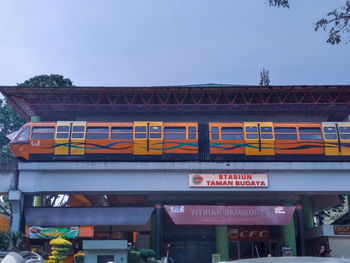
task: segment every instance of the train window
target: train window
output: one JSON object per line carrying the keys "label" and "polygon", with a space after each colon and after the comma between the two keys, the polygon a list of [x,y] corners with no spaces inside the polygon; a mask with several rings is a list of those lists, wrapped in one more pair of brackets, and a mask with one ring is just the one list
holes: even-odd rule
{"label": "train window", "polygon": [[165,127],[164,130],[164,139],[186,139],[186,128],[184,127]]}
{"label": "train window", "polygon": [[340,134],[341,133],[350,133],[350,127],[339,127]]}
{"label": "train window", "polygon": [[135,126],[135,132],[146,132],[146,127],[144,126]]}
{"label": "train window", "polygon": [[321,140],[322,138],[321,134],[300,134],[300,139],[303,140]]}
{"label": "train window", "polygon": [[32,133],[32,137],[30,138],[35,139],[54,139],[54,133]]}
{"label": "train window", "polygon": [[88,127],[87,129],[87,133],[92,132],[92,133],[97,132],[99,132],[108,133],[109,131],[108,127]]}
{"label": "train window", "polygon": [[296,133],[296,128],[292,127],[275,127],[274,129],[275,133]]}
{"label": "train window", "polygon": [[249,139],[257,139],[258,137],[258,135],[256,134],[246,134],[246,138]]}
{"label": "train window", "polygon": [[186,128],[184,127],[165,127],[164,130],[164,132],[179,132],[184,133],[186,132]]}
{"label": "train window", "polygon": [[328,139],[337,139],[337,135],[335,134],[325,134],[325,138]]}
{"label": "train window", "polygon": [[108,139],[109,128],[107,127],[88,127],[87,130],[86,138],[89,139]]}
{"label": "train window", "polygon": [[54,139],[54,135],[55,129],[54,127],[33,127],[32,130],[32,134],[31,138],[34,139]]}
{"label": "train window", "polygon": [[65,139],[69,137],[69,133],[57,133],[56,136],[57,139]]}
{"label": "train window", "polygon": [[162,128],[161,130],[161,126],[151,126],[150,128],[150,132],[161,132]]}
{"label": "train window", "polygon": [[112,133],[111,136],[112,139],[132,139],[132,133]]}
{"label": "train window", "polygon": [[276,140],[297,140],[297,136],[296,132],[295,134],[286,134],[280,133],[282,134],[275,133],[275,136]]}
{"label": "train window", "polygon": [[108,139],[108,133],[87,133],[86,136],[87,139]]}
{"label": "train window", "polygon": [[196,133],[196,127],[188,127],[188,132],[191,133]]}
{"label": "train window", "polygon": [[341,139],[350,139],[350,134],[340,134]]}
{"label": "train window", "polygon": [[219,134],[211,134],[211,139],[214,140],[218,140],[219,138]]}
{"label": "train window", "polygon": [[243,140],[243,128],[241,127],[222,127],[221,130],[222,134],[221,136],[223,140],[231,140],[229,139]]}
{"label": "train window", "polygon": [[299,135],[301,140],[322,140],[321,131],[319,127],[299,127],[299,131],[300,135]]}
{"label": "train window", "polygon": [[114,139],[132,139],[132,131],[133,131],[132,127],[112,127],[111,132],[111,138]]}
{"label": "train window", "polygon": [[188,138],[189,139],[196,139],[197,135],[196,134],[196,127],[188,127],[188,133],[189,131]]}
{"label": "train window", "polygon": [[261,134],[261,138],[264,139],[273,139],[273,137],[272,133],[268,134],[270,133],[264,134],[265,133]]}
{"label": "train window", "polygon": [[149,138],[157,139],[162,138],[162,132],[161,134],[162,128],[161,126],[150,126],[150,131]]}
{"label": "train window", "polygon": [[261,127],[261,132],[266,132],[271,133],[272,131],[272,127]]}
{"label": "train window", "polygon": [[33,127],[32,129],[32,133],[54,133],[55,130],[54,127]]}
{"label": "train window", "polygon": [[85,126],[73,126],[73,132],[84,132],[85,130]]}
{"label": "train window", "polygon": [[246,127],[246,132],[257,132],[257,127]]}
{"label": "train window", "polygon": [[119,132],[128,133],[132,133],[132,127],[112,127],[111,131],[112,133]]}
{"label": "train window", "polygon": [[71,127],[68,126],[58,126],[57,128],[57,132],[69,132],[69,128]]}
{"label": "train window", "polygon": [[228,140],[232,139],[237,140],[243,140],[243,134],[228,134],[222,133],[222,139],[224,140]]}
{"label": "train window", "polygon": [[22,142],[30,140],[29,139],[29,127],[27,127],[20,135],[17,139],[16,141],[18,142]]}
{"label": "train window", "polygon": [[299,127],[299,133],[321,133],[321,132],[320,128],[316,127]]}
{"label": "train window", "polygon": [[212,127],[211,130],[212,133],[219,133],[219,128],[217,127]]}
{"label": "train window", "polygon": [[161,133],[156,133],[152,132],[154,133],[150,133],[150,138],[161,138]]}
{"label": "train window", "polygon": [[164,133],[164,139],[186,139],[186,134],[184,133]]}
{"label": "train window", "polygon": [[243,131],[242,127],[222,127],[221,129],[222,133],[242,133]]}
{"label": "train window", "polygon": [[335,127],[324,127],[324,132],[327,133],[335,133],[336,131]]}
{"label": "train window", "polygon": [[142,138],[146,138],[146,133],[135,133],[135,138],[142,139]]}
{"label": "train window", "polygon": [[132,131],[133,131],[132,127],[112,127],[111,132],[111,138],[114,139],[132,139]]}
{"label": "train window", "polygon": [[72,136],[71,137],[75,139],[79,139],[84,138],[84,133],[72,133]]}
{"label": "train window", "polygon": [[276,140],[297,140],[297,136],[296,129],[295,127],[276,127],[274,128],[275,136]]}
{"label": "train window", "polygon": [[196,139],[196,133],[189,133],[188,138],[191,139]]}

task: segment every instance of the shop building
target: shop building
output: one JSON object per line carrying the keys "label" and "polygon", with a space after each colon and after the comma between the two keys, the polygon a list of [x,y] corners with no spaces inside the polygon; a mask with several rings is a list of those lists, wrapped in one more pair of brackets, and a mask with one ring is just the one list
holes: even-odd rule
{"label": "shop building", "polygon": [[[19,162],[14,172],[0,177],[7,185],[3,191],[8,191],[12,205],[18,208],[13,214],[11,230],[27,228],[28,233],[50,228],[57,234],[63,228],[79,230],[77,236],[72,237],[74,251],[82,250],[84,240],[124,240],[139,248],[154,248],[158,258],[166,255],[167,246],[170,242],[169,254],[178,262],[210,262],[214,254],[220,254],[221,259],[265,256],[270,253],[277,256],[290,253],[294,255],[314,255],[318,249],[309,245],[310,235],[306,230],[314,228],[313,215],[320,210],[338,204],[338,194],[348,194],[350,182],[350,164],[344,159],[308,159],[302,156],[296,160],[291,159],[203,160],[117,160],[40,160]],[[196,86],[156,87],[122,87],[100,88],[76,87],[47,89],[28,87],[0,87],[1,91],[15,109],[28,121],[62,121],[145,122],[149,121],[176,122],[275,122],[316,123],[345,121],[350,112],[348,87],[338,86],[311,86],[245,87],[218,85],[200,85]],[[43,201],[45,196],[67,195],[67,205],[60,207],[51,207]],[[47,240],[38,236],[29,243],[41,249],[47,249]],[[328,243],[342,247],[344,243],[328,239]],[[11,186],[10,181],[18,182]]]}

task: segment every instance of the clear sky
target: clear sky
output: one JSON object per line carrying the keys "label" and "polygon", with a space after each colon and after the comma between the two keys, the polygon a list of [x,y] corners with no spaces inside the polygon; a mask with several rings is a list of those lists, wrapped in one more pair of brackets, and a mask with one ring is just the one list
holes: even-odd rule
{"label": "clear sky", "polygon": [[101,1],[73,0],[0,0],[0,85],[14,85],[36,75],[45,74],[61,74],[71,79],[75,85],[88,86],[119,86],[124,85],[135,86],[219,83],[254,85],[259,83],[259,73],[263,67],[270,70],[271,85],[316,84],[350,84],[350,45],[342,44],[333,46],[326,43],[327,32],[313,32],[314,23],[330,11],[345,4],[345,0],[291,0],[291,9],[269,7],[264,0],[107,0]]}

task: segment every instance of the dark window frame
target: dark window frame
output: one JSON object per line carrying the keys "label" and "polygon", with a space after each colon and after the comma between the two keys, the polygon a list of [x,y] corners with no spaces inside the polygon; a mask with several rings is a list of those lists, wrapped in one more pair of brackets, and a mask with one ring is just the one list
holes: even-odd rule
{"label": "dark window frame", "polygon": [[[56,130],[54,126],[35,126],[33,127],[32,128],[30,138],[34,140],[54,140],[55,138],[55,130]],[[50,129],[48,130],[41,130],[38,129]],[[44,137],[40,137],[41,134]],[[39,130],[38,132],[35,130]]]}

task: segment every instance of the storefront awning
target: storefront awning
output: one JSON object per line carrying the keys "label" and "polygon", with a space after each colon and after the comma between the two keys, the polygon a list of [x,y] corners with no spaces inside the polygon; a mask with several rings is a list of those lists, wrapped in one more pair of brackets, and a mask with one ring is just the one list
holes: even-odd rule
{"label": "storefront awning", "polygon": [[110,207],[86,207],[82,208],[27,208],[25,211],[26,226],[34,226],[38,225],[43,226],[72,225],[143,225],[147,223],[154,209],[153,207],[124,207],[120,208]]}
{"label": "storefront awning", "polygon": [[295,210],[295,206],[211,206],[179,205],[175,206],[171,205],[164,205],[165,209],[174,223],[180,225],[285,225],[289,224]]}

